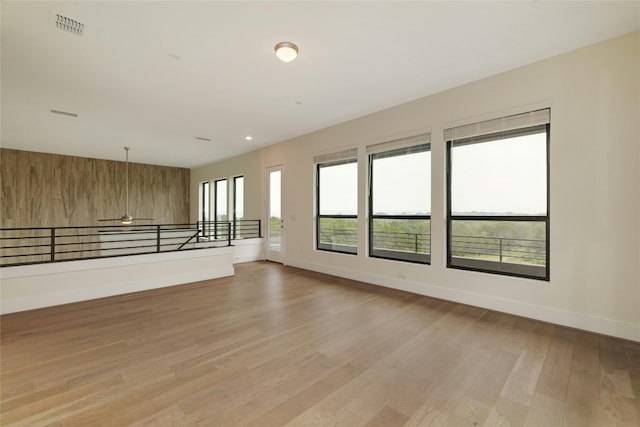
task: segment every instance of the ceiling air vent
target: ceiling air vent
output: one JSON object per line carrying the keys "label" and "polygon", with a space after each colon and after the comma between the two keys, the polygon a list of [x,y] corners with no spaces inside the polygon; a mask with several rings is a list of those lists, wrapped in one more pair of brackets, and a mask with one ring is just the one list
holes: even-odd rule
{"label": "ceiling air vent", "polygon": [[197,140],[199,140],[207,142],[211,142],[212,140],[209,138],[201,137],[199,136],[194,138]]}
{"label": "ceiling air vent", "polygon": [[81,23],[75,20],[60,14],[56,14],[56,27],[62,30],[67,31],[80,36],[83,34],[84,24]]}
{"label": "ceiling air vent", "polygon": [[54,109],[50,109],[50,111],[51,113],[63,115],[73,117],[78,117],[78,114],[76,113],[59,110]]}

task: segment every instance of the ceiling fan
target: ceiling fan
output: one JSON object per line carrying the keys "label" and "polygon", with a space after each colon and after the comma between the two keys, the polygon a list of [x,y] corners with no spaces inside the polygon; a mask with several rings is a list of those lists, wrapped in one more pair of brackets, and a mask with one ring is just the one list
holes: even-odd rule
{"label": "ceiling fan", "polygon": [[128,154],[131,147],[124,147],[126,154],[126,160],[125,183],[125,187],[126,195],[125,202],[126,200],[125,209],[125,215],[119,218],[105,219],[98,219],[98,221],[120,221],[124,225],[132,224],[135,220],[155,220],[152,218],[134,218],[129,212],[129,167]]}

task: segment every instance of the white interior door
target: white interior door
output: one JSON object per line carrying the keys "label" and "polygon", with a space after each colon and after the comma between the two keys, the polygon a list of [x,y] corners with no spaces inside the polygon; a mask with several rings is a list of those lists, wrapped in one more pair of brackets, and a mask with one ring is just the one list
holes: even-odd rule
{"label": "white interior door", "polygon": [[266,210],[267,214],[266,233],[267,236],[266,259],[272,261],[283,263],[285,250],[285,228],[282,210],[282,188],[284,171],[284,167],[281,165],[267,168],[267,203]]}

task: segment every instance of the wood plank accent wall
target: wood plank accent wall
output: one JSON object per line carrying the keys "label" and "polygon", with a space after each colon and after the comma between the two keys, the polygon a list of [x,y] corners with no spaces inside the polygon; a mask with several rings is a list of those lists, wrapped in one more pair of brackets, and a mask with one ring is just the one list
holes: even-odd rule
{"label": "wood plank accent wall", "polygon": [[[125,214],[125,162],[5,149],[0,149],[0,202],[1,216],[0,227],[78,226],[96,225],[99,218],[118,218]],[[155,218],[153,222],[148,221],[142,223],[189,223],[190,169],[134,163],[129,162],[129,195],[130,213],[134,216]]]}

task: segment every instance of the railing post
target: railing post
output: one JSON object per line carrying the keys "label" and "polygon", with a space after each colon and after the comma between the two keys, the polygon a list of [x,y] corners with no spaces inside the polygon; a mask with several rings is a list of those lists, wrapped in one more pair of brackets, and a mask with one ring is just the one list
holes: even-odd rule
{"label": "railing post", "polygon": [[227,232],[228,238],[228,246],[231,246],[231,222],[229,222],[228,225],[228,234]]}
{"label": "railing post", "polygon": [[499,259],[501,263],[503,259],[503,238],[499,238]]}
{"label": "railing post", "polygon": [[50,256],[51,262],[55,261],[55,227],[52,227],[50,233]]}
{"label": "railing post", "polygon": [[414,235],[415,243],[415,253],[418,253],[418,234],[416,234]]}
{"label": "railing post", "polygon": [[261,223],[261,219],[259,219],[258,222],[258,237],[261,238],[262,238],[262,232]]}
{"label": "railing post", "polygon": [[160,230],[160,225],[157,225],[156,228],[157,229],[156,234],[156,246],[157,252],[160,252],[161,237]]}

